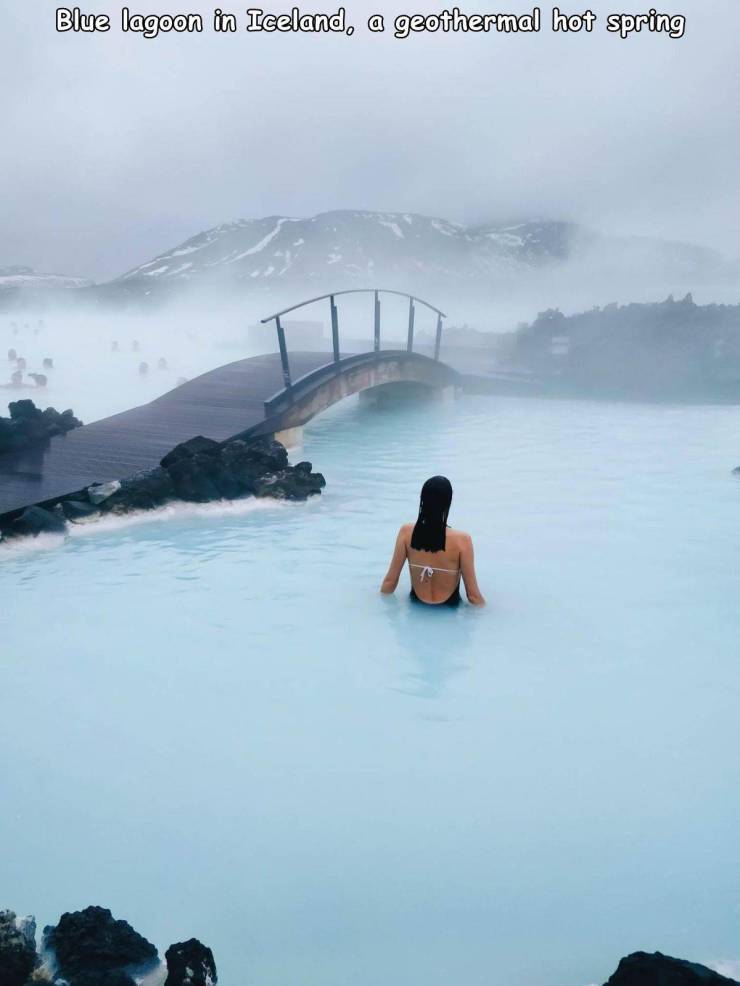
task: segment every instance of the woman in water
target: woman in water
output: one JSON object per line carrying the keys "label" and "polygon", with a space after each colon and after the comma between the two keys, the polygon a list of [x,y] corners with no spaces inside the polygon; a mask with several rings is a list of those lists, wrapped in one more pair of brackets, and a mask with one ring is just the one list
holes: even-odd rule
{"label": "woman in water", "polygon": [[389,568],[381,586],[381,593],[388,594],[395,592],[404,563],[408,560],[412,587],[410,594],[411,599],[424,604],[456,606],[460,601],[460,580],[462,576],[469,603],[483,606],[485,601],[478,586],[475,573],[473,547],[470,534],[447,527],[447,518],[452,497],[452,488],[448,479],[442,476],[434,476],[425,482],[422,488],[418,518],[415,524],[405,524],[400,528]]}

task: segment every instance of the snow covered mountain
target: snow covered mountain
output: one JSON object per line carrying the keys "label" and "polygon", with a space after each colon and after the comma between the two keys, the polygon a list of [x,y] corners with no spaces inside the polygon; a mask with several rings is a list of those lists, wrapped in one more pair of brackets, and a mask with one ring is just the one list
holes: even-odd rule
{"label": "snow covered mountain", "polygon": [[351,283],[366,285],[378,282],[390,287],[423,279],[467,282],[509,276],[518,269],[568,258],[579,229],[566,223],[537,223],[469,228],[442,219],[412,214],[335,211],[304,219],[273,217],[228,223],[207,231],[125,274],[119,281],[157,282],[236,281],[251,287],[275,286],[280,283],[344,286]]}
{"label": "snow covered mountain", "polygon": [[187,285],[224,287],[228,284],[252,291],[279,293],[308,291],[316,294],[353,286],[379,286],[417,292],[432,290],[439,296],[463,291],[482,295],[525,279],[542,279],[544,272],[592,267],[602,276],[618,275],[622,280],[650,271],[663,278],[703,278],[726,275],[728,266],[718,252],[691,245],[637,237],[607,237],[570,223],[546,221],[467,227],[444,219],[408,213],[333,211],[305,219],[275,216],[234,222],[205,231],[129,272],[112,283],[126,294],[175,293]]}

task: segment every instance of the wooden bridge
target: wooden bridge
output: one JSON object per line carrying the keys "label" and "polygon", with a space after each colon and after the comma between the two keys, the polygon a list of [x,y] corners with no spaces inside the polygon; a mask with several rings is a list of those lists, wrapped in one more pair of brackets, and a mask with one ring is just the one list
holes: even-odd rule
{"label": "wooden bridge", "polygon": [[[29,505],[48,503],[85,489],[91,484],[125,478],[136,471],[152,468],[177,444],[199,434],[221,441],[237,436],[275,435],[283,440],[317,414],[351,394],[394,383],[409,383],[440,391],[459,382],[459,373],[439,360],[444,313],[427,302],[402,292],[371,289],[338,292],[306,301],[261,320],[275,323],[279,353],[239,360],[209,372],[182,385],[147,404],[92,423],[24,451],[0,454],[0,517],[13,516]],[[329,301],[332,332],[332,353],[289,352],[282,316],[319,301]],[[338,295],[360,293],[374,294],[373,350],[357,354],[340,353]],[[408,298],[408,327],[406,349],[381,349],[381,297],[385,293]],[[415,310],[420,304],[436,314],[437,324],[433,358],[414,351]]]}

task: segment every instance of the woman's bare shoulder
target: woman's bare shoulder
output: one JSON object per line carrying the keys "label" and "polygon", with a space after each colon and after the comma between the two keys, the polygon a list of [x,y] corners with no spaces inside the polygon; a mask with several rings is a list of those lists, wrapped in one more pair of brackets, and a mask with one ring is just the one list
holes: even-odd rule
{"label": "woman's bare shoulder", "polygon": [[472,542],[472,537],[468,532],[457,529],[448,528],[447,533],[447,537],[451,538],[456,543],[459,545],[467,544]]}

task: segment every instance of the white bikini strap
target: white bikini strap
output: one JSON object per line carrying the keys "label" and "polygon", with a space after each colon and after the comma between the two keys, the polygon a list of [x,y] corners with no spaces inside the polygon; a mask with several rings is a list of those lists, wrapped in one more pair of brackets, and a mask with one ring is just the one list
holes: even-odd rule
{"label": "white bikini strap", "polygon": [[409,566],[422,569],[420,581],[424,582],[426,578],[432,578],[435,571],[443,572],[451,574],[458,574],[459,570],[450,570],[415,564],[409,562]]}

